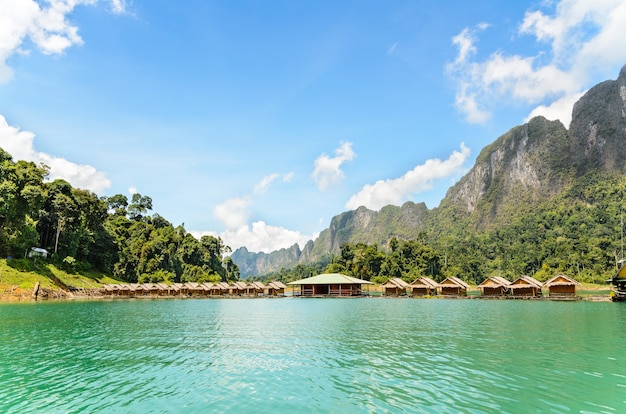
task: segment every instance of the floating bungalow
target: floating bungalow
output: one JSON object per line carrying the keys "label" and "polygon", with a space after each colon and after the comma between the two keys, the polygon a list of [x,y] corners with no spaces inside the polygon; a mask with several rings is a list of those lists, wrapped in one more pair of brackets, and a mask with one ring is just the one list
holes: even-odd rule
{"label": "floating bungalow", "polygon": [[236,281],[230,285],[230,294],[238,296],[242,296],[246,294],[248,291],[248,287],[246,283],[242,281]]}
{"label": "floating bungalow", "polygon": [[437,294],[437,290],[439,286],[434,280],[428,277],[420,277],[411,283],[409,286],[412,296],[432,296]]}
{"label": "floating bungalow", "polygon": [[549,297],[569,297],[571,298],[576,297],[576,286],[581,284],[568,276],[562,274],[558,274],[544,284],[549,290]]}
{"label": "floating bungalow", "polygon": [[529,276],[524,275],[520,277],[515,280],[508,286],[511,297],[542,297],[542,288],[543,284],[537,280]]}
{"label": "floating bungalow", "polygon": [[443,281],[439,284],[441,291],[441,295],[448,296],[466,296],[469,285],[460,279],[456,277],[448,277]]}
{"label": "floating bungalow", "polygon": [[286,285],[279,281],[273,281],[268,283],[267,288],[266,286],[268,296],[284,296],[285,294]]}
{"label": "floating bungalow", "polygon": [[367,281],[338,273],[332,273],[328,274],[322,274],[308,278],[294,281],[287,284],[294,287],[299,287],[299,292],[294,292],[294,296],[310,297],[329,296],[333,297],[350,296],[360,296],[364,294],[362,288],[363,285],[371,285],[372,282]]}
{"label": "floating bungalow", "polygon": [[403,280],[399,278],[392,278],[388,280],[388,281],[381,285],[381,287],[385,296],[402,296],[406,295],[406,291],[409,286],[409,284]]}
{"label": "floating bungalow", "polygon": [[487,278],[480,284],[478,286],[481,292],[481,296],[488,297],[502,297],[506,295],[508,291],[508,286],[512,283],[505,278],[498,276],[491,276]]}
{"label": "floating bungalow", "polygon": [[262,282],[258,281],[252,281],[248,286],[248,294],[252,296],[261,296],[265,295],[266,287]]}
{"label": "floating bungalow", "polygon": [[[170,284],[162,283],[154,283],[107,284],[103,285],[99,292],[105,296],[120,297],[218,297],[230,295],[264,296],[266,291],[269,291],[269,287],[260,282],[253,282],[249,284],[242,282],[237,282],[232,285],[222,282],[216,284],[208,283],[187,282]],[[284,295],[285,285],[279,282],[270,282],[274,287],[275,291],[280,293],[271,294],[275,296]]]}

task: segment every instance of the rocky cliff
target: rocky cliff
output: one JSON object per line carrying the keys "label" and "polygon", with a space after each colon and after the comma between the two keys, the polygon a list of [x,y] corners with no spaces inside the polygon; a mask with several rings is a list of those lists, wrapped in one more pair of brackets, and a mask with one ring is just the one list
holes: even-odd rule
{"label": "rocky cliff", "polygon": [[332,219],[329,228],[323,231],[315,241],[310,241],[301,252],[297,245],[271,253],[250,253],[244,248],[236,250],[232,257],[240,268],[244,277],[319,260],[330,255],[339,253],[341,244],[360,242],[385,246],[392,237],[403,239],[415,238],[422,232],[447,220],[454,220],[458,217],[466,218],[475,229],[497,226],[530,209],[538,202],[557,195],[579,177],[592,171],[603,174],[622,174],[626,169],[626,67],[624,65],[617,80],[603,82],[590,89],[574,106],[569,131],[558,121],[550,121],[542,117],[535,117],[527,123],[513,128],[482,150],[471,170],[449,189],[439,207],[429,211],[423,203],[406,203],[402,206],[387,206],[376,212],[363,207],[339,214]]}

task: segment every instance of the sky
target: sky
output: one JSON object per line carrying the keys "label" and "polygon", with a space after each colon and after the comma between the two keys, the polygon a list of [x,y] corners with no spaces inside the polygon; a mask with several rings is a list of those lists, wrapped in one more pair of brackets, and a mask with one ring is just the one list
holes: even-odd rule
{"label": "sky", "polygon": [[573,103],[589,88],[602,81],[615,78],[626,61],[626,0],[461,1],[455,0],[301,0],[179,0],[0,0],[0,147],[17,159],[50,166],[49,180],[62,179],[102,196],[141,194],[152,198],[155,213],[198,237],[206,234],[220,237],[233,251],[242,246],[253,252],[269,252],[314,240],[337,214],[363,206],[373,210],[410,201],[436,208],[448,189],[470,169],[481,150],[510,129],[539,114],[569,125]]}

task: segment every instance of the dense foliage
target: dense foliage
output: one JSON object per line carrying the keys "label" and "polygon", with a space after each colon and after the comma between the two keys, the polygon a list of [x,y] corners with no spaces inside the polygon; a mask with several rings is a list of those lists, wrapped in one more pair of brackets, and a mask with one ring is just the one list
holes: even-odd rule
{"label": "dense foliage", "polygon": [[175,227],[158,214],[148,215],[152,208],[152,199],[135,193],[130,200],[125,196],[120,194],[109,197],[99,197],[88,191],[74,188],[64,180],[45,181],[49,173],[46,167],[23,161],[14,162],[11,155],[0,149],[0,253],[4,256],[25,257],[33,246],[44,248],[51,253],[51,259],[62,267],[74,271],[96,269],[113,275],[128,282],[193,281],[230,281],[239,279],[239,270],[230,258],[222,259],[230,250],[219,237],[203,236],[199,241],[181,226]]}
{"label": "dense foliage", "polygon": [[[342,243],[340,254],[318,262],[272,273],[264,277],[288,281],[307,277],[320,272],[338,272],[376,282],[382,282],[392,277],[399,277],[410,282],[423,275],[439,281],[449,276],[455,276],[472,283],[479,283],[487,277],[497,275],[513,280],[522,275],[530,275],[543,282],[561,272],[582,282],[603,283],[615,273],[617,261],[623,257],[623,201],[626,194],[626,179],[618,175],[598,174],[590,173],[577,179],[558,196],[531,204],[523,202],[510,204],[517,205],[487,228],[474,222],[469,214],[451,209],[435,209],[429,222],[419,237],[407,240],[392,237],[384,244]],[[395,229],[389,228],[391,234]]]}

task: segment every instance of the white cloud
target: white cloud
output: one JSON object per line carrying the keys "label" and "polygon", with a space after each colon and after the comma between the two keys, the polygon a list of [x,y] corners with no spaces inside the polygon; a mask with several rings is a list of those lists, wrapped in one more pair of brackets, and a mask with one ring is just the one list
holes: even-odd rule
{"label": "white cloud", "polygon": [[566,126],[570,124],[571,120],[571,114],[573,105],[582,97],[583,93],[577,93],[569,94],[553,102],[549,105],[541,105],[532,110],[531,112],[523,122],[527,122],[534,117],[540,115],[545,117],[548,119],[559,119]]}
{"label": "white cloud", "polygon": [[[266,193],[271,183],[277,179],[281,177],[281,175],[277,173],[273,173],[264,177],[254,188],[254,194],[260,195]],[[290,182],[294,176],[294,172],[289,172],[291,173],[284,174],[282,177],[283,182]]]}
{"label": "white cloud", "polygon": [[458,50],[455,60],[446,67],[447,73],[457,82],[456,107],[470,123],[484,123],[490,118],[492,110],[498,106],[514,103],[538,105],[531,113],[561,120],[567,127],[571,118],[571,104],[573,97],[582,95],[591,80],[596,83],[598,74],[604,80],[626,61],[626,50],[623,46],[623,41],[626,37],[626,3],[622,0],[560,0],[551,12],[529,9],[518,29],[519,35],[531,35],[537,40],[536,53],[531,55],[507,54],[501,51],[494,52],[482,61],[476,59],[478,32],[486,29],[485,23],[473,29],[467,27],[451,40]]}
{"label": "white cloud", "polygon": [[324,190],[330,186],[339,182],[344,176],[341,166],[345,162],[354,159],[356,155],[352,149],[352,143],[348,142],[342,142],[339,147],[334,152],[336,157],[332,158],[325,154],[320,155],[314,162],[315,167],[312,176],[313,179],[320,190]]}
{"label": "white cloud", "polygon": [[[211,232],[189,231],[196,237],[200,237],[205,234],[221,237],[227,245],[234,250],[243,246],[254,252],[269,252],[291,246],[296,243],[303,247],[306,242],[317,237],[317,234],[309,235],[304,235],[299,232],[267,224],[263,221],[257,221],[249,224],[254,198],[250,195],[228,199],[215,207],[213,211],[214,215],[227,229],[221,233]],[[260,182],[254,187],[254,195],[264,194],[268,189],[271,183],[280,178],[281,174],[273,173],[262,178]],[[293,180],[294,172],[281,175],[284,183]]]}
{"label": "white cloud", "polygon": [[50,168],[49,180],[64,179],[77,188],[87,189],[96,193],[100,193],[111,185],[110,181],[103,172],[98,171],[93,167],[89,165],[79,165],[64,159],[41,152],[36,151],[33,145],[35,135],[31,132],[27,131],[21,131],[17,128],[9,125],[4,117],[0,114],[0,148],[2,148],[13,156],[14,160],[20,160],[31,161],[38,165],[42,163],[48,165]]}
{"label": "white cloud", "polygon": [[[67,16],[79,5],[91,5],[96,4],[97,0],[57,0],[44,3],[46,6],[34,0],[14,0],[10,1],[0,1],[0,83],[6,82],[12,79],[13,71],[7,64],[8,59],[16,53],[25,54],[29,53],[21,48],[28,38],[43,54],[58,54],[62,53],[71,46],[83,44],[83,40],[78,33],[78,27],[67,20]],[[126,9],[126,2],[122,0],[110,0],[110,6],[113,13],[124,13]]]}
{"label": "white cloud", "polygon": [[281,175],[277,174],[279,173],[273,173],[263,178],[254,188],[254,193],[257,194],[264,194],[267,190],[270,184]]}
{"label": "white cloud", "polygon": [[380,180],[373,184],[367,184],[356,194],[350,198],[345,207],[352,210],[364,206],[372,210],[378,210],[387,205],[400,205],[415,195],[431,188],[435,180],[442,179],[461,172],[464,163],[470,155],[470,150],[462,142],[460,151],[454,151],[447,160],[431,159],[409,171],[399,178],[394,179]]}
{"label": "white cloud", "polygon": [[252,201],[248,195],[243,197],[229,199],[215,207],[213,212],[217,219],[221,221],[228,230],[235,230],[248,225],[247,222],[250,216],[250,208]]}
{"label": "white cloud", "polygon": [[245,246],[250,252],[263,252],[267,253],[298,244],[302,249],[309,240],[315,240],[319,234],[315,233],[311,235],[304,235],[299,232],[286,229],[282,227],[273,226],[269,225],[262,221],[256,221],[251,226],[245,225],[222,232],[221,233],[191,231],[189,232],[199,239],[202,235],[211,235],[215,237],[221,237],[224,243],[234,251],[239,248]]}
{"label": "white cloud", "polygon": [[138,191],[136,187],[134,186],[130,186],[127,191],[128,191],[129,194],[133,195],[138,193]]}

